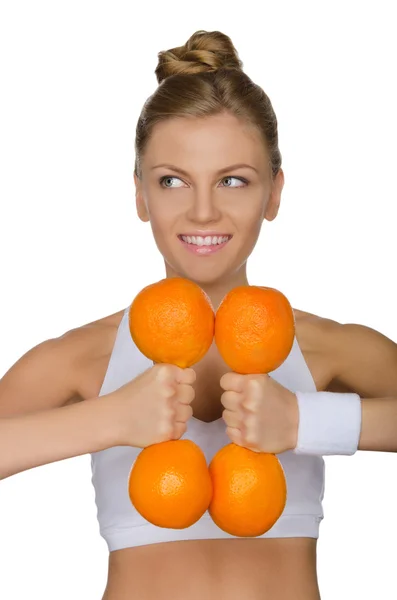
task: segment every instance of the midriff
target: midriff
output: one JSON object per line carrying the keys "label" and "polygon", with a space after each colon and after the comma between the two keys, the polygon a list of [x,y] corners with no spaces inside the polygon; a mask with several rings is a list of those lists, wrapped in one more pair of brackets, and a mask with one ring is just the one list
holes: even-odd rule
{"label": "midriff", "polygon": [[110,553],[108,581],[103,600],[320,600],[316,569],[316,538],[272,538],[268,539],[233,539],[195,540],[160,543],[119,550]]}

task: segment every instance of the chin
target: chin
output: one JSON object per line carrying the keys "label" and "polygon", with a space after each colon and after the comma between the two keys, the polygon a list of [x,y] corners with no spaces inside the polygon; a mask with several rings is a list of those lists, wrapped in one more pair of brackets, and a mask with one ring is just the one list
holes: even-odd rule
{"label": "chin", "polygon": [[218,276],[218,275],[211,274],[207,272],[208,273],[190,273],[187,277],[199,285],[204,288],[209,287],[213,285],[218,283],[227,277],[227,273],[224,273]]}
{"label": "chin", "polygon": [[219,267],[218,269],[213,265],[207,264],[197,265],[180,265],[168,263],[168,268],[177,276],[189,279],[193,281],[202,287],[210,286],[230,277],[233,270]]}

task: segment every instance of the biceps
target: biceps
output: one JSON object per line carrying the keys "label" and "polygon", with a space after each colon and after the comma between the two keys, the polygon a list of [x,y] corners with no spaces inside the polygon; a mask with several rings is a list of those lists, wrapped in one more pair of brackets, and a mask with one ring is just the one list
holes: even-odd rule
{"label": "biceps", "polygon": [[67,403],[74,401],[76,394],[73,383],[73,372],[60,340],[48,340],[30,350],[15,363],[0,380],[0,417],[9,417],[31,412],[62,406]]}
{"label": "biceps", "polygon": [[346,356],[344,366],[341,370],[341,374],[338,378],[342,383],[361,396],[370,398],[381,397],[397,396],[397,344],[379,332],[362,326],[347,326],[354,337],[347,342],[350,353]]}

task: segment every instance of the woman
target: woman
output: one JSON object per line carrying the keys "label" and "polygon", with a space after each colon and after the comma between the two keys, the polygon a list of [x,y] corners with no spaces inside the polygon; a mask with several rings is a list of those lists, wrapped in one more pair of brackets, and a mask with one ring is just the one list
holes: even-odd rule
{"label": "woman", "polygon": [[[108,582],[103,600],[145,599],[190,600],[208,598],[293,600],[319,600],[316,570],[316,543],[321,519],[324,483],[323,454],[352,454],[358,449],[397,451],[397,346],[379,333],[358,325],[342,325],[295,309],[296,337],[290,356],[270,377],[230,374],[214,346],[193,369],[177,370],[169,365],[154,365],[137,350],[129,334],[127,309],[40,345],[15,364],[1,381],[2,414],[7,417],[41,409],[59,408],[87,399],[111,411],[112,404],[99,402],[129,383],[130,422],[117,437],[117,446],[93,448],[92,465],[100,530],[110,549]],[[135,174],[137,211],[141,220],[150,223],[157,246],[165,260],[166,277],[183,276],[194,280],[209,294],[215,309],[229,289],[247,283],[246,264],[259,236],[263,219],[270,221],[277,216],[284,182],[277,132],[277,122],[269,97],[242,72],[242,65],[229,38],[219,32],[196,32],[185,45],[160,54],[156,73],[160,86],[145,104],[137,125]],[[287,477],[288,497],[285,511],[273,528],[259,539],[234,539],[217,528],[207,514],[188,530],[156,529],[137,514],[127,497],[126,482],[132,462],[144,445],[183,436],[198,442],[208,458],[230,440],[257,450],[278,452]]]}

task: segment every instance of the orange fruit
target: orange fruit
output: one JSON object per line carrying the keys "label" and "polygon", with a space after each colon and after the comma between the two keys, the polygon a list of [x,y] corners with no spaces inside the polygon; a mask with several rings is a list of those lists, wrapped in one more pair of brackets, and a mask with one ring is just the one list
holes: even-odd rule
{"label": "orange fruit", "polygon": [[225,446],[214,456],[210,464],[209,469],[213,486],[213,495],[209,508],[209,512],[216,525],[231,535],[244,537],[259,536],[267,532],[275,523],[281,515],[285,507],[287,490],[284,472],[280,462],[274,454],[264,453],[258,453],[232,443]]}
{"label": "orange fruit", "polygon": [[198,362],[207,352],[213,342],[215,317],[213,308],[207,295],[196,283],[184,278],[168,278],[147,286],[137,294],[131,305],[129,312],[129,328],[133,340],[141,352],[148,358],[155,362],[160,363],[174,364],[182,368],[187,368]]}
{"label": "orange fruit", "polygon": [[235,372],[242,374],[270,373],[282,364],[291,351],[295,334],[295,320],[293,310],[287,298],[279,291],[272,288],[246,285],[233,288],[223,299],[216,313],[215,326],[215,342],[220,354],[227,365]]}
{"label": "orange fruit", "polygon": [[189,440],[175,440],[156,444],[144,448],[138,456],[131,470],[129,478],[129,494],[131,502],[138,512],[149,522],[159,527],[181,529],[193,525],[204,513],[208,508],[212,494],[212,483],[204,454],[196,444]]}

